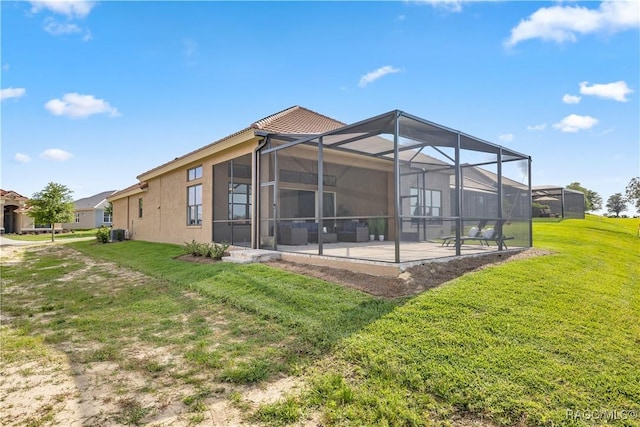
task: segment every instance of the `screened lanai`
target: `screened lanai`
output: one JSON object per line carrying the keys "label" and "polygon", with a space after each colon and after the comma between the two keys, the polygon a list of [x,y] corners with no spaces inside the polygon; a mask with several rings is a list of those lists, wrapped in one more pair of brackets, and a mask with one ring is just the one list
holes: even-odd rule
{"label": "screened lanai", "polygon": [[319,135],[264,134],[264,139],[256,155],[257,192],[254,211],[258,220],[253,222],[256,247],[296,253],[399,263],[531,247],[531,157],[397,110]]}

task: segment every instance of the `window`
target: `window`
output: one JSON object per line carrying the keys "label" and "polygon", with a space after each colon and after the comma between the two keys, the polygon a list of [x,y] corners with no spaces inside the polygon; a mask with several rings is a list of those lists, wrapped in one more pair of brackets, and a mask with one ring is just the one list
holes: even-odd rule
{"label": "window", "polygon": [[143,216],[143,198],[139,198],[138,201],[138,218],[142,218]]}
{"label": "window", "polygon": [[112,221],[112,216],[110,212],[104,211],[103,214],[103,223],[111,223]]}
{"label": "window", "polygon": [[251,184],[245,184],[229,183],[229,196],[228,203],[229,207],[228,216],[229,220],[251,220]]}
{"label": "window", "polygon": [[194,168],[188,169],[188,181],[191,181],[202,178],[203,170],[202,166],[199,166]]}
{"label": "window", "polygon": [[75,223],[80,223],[80,213],[75,213]]}
{"label": "window", "polygon": [[198,184],[193,186],[187,187],[188,196],[187,207],[187,225],[202,225],[202,184]]}
{"label": "window", "polygon": [[[411,188],[410,191],[410,211],[413,216],[434,216],[436,217],[441,216],[441,191],[425,189]],[[421,220],[418,218],[412,218],[412,224],[417,224]],[[438,224],[442,222],[439,220],[431,220],[430,224]]]}

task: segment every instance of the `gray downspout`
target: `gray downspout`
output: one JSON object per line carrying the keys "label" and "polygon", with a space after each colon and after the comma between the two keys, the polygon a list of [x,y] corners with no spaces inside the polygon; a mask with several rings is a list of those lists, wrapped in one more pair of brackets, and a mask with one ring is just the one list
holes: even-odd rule
{"label": "gray downspout", "polygon": [[260,164],[259,160],[260,152],[268,143],[268,133],[264,133],[261,131],[256,131],[254,135],[262,137],[252,154],[252,167],[253,171],[252,182],[252,205],[251,238],[251,249],[259,249],[259,238],[260,226],[259,209],[260,197],[259,199],[260,189],[259,185],[260,181]]}

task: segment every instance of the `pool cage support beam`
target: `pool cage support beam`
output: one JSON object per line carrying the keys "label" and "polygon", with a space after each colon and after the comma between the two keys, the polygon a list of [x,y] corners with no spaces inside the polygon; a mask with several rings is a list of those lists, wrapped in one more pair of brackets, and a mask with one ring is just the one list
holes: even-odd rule
{"label": "pool cage support beam", "polygon": [[400,201],[401,187],[400,172],[399,149],[399,119],[402,113],[400,111],[396,110],[394,121],[394,188],[395,186],[394,196],[395,244],[395,262],[400,264],[400,235],[401,231],[400,214],[400,210],[401,206]]}
{"label": "pool cage support beam", "polygon": [[502,148],[500,147],[497,153],[497,186],[498,208],[498,219],[501,227],[493,232],[500,233],[498,243],[498,250],[502,252],[503,248],[502,231],[504,226],[503,219],[503,206],[502,171]]}
{"label": "pool cage support beam", "polygon": [[454,157],[455,166],[454,164],[455,172],[455,210],[454,214],[456,219],[455,236],[456,234],[456,245],[455,243],[456,256],[461,256],[461,244],[462,222],[461,218],[462,206],[462,176],[461,177],[462,169],[460,163],[461,134],[458,131]]}
{"label": "pool cage support beam", "polygon": [[323,243],[324,237],[323,233],[324,227],[323,228],[324,218],[324,184],[323,161],[323,139],[321,136],[318,141],[318,160],[317,171],[318,179],[317,183],[318,189],[317,194],[318,202],[317,200],[318,212],[318,226],[317,230],[318,242],[318,255],[323,255]]}
{"label": "pool cage support beam", "polygon": [[[531,172],[532,160],[530,156],[527,161],[528,161],[528,171],[527,169],[528,177],[528,195],[529,207],[528,211],[532,213],[532,179]],[[532,215],[529,215],[529,247],[533,246],[533,236],[532,225],[533,221],[532,219]]]}

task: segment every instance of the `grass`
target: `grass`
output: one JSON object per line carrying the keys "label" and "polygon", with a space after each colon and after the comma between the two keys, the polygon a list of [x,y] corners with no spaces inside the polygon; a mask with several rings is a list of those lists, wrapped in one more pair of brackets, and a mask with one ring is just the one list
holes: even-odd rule
{"label": "grass", "polygon": [[[636,234],[638,220],[606,219],[589,216],[585,219],[534,224],[535,246],[554,251],[553,255],[512,262],[459,278],[437,289],[424,293],[348,338],[333,355],[315,366],[309,392],[261,408],[254,416],[261,421],[278,424],[296,421],[310,411],[321,411],[323,424],[332,425],[445,425],[457,418],[491,422],[500,425],[594,425],[588,411],[632,411],[638,415],[640,397],[640,295],[639,240]],[[621,425],[640,425],[637,417],[616,421]]]}
{"label": "grass", "polygon": [[[340,340],[393,309],[399,303],[373,297],[335,285],[260,265],[242,266],[230,264],[193,264],[173,259],[183,251],[180,246],[135,242],[128,242],[106,245],[85,241],[28,251],[21,264],[2,267],[3,286],[2,313],[12,317],[11,347],[7,348],[7,360],[19,360],[23,347],[32,348],[33,357],[45,344],[67,350],[73,364],[83,365],[110,362],[150,378],[168,375],[183,384],[203,385],[204,380],[238,384],[250,384],[267,380],[281,373],[295,373],[326,353]],[[184,362],[177,369],[150,358],[131,362],[128,355],[139,348],[160,347],[176,348]],[[121,266],[128,266],[149,276],[136,275],[124,269],[126,279],[121,279],[122,267],[87,267],[86,261],[72,255],[69,245],[98,259],[110,260]],[[68,351],[70,344],[82,347],[82,351]],[[130,413],[139,414],[143,412],[127,408]]]}
{"label": "grass", "polygon": [[[276,425],[296,423],[317,412],[323,425],[449,425],[457,420],[505,425],[594,425],[593,420],[572,416],[587,411],[638,411],[640,399],[640,290],[638,220],[590,217],[586,219],[534,223],[535,246],[552,251],[552,255],[514,261],[469,274],[409,300],[385,300],[262,265],[190,264],[173,259],[182,252],[179,246],[131,241],[105,245],[87,241],[51,246],[40,252],[28,252],[22,264],[2,268],[3,292],[2,313],[13,318],[10,329],[3,329],[3,360],[21,361],[29,352],[46,356],[48,345],[67,352],[72,342],[85,350],[67,354],[74,364],[112,363],[145,376],[154,387],[178,383],[192,386],[192,391],[179,397],[194,424],[203,420],[206,399],[219,392],[212,380],[240,384],[260,383],[282,374],[307,376],[308,386],[303,393],[257,408],[253,420]],[[118,423],[140,424],[156,409],[140,404],[144,399],[121,396]],[[126,355],[137,347],[178,349],[181,363],[154,360],[152,355],[134,364]],[[68,252],[68,245],[91,257],[115,262],[110,268],[91,266]],[[237,389],[226,397],[244,404]],[[639,419],[625,419],[620,425],[640,425]],[[138,276],[122,266],[145,274]]]}
{"label": "grass", "polygon": [[[27,241],[51,241],[51,232],[39,234],[9,234],[4,236],[12,240]],[[78,238],[87,237],[95,237],[96,235],[97,229],[90,229],[88,230],[78,230],[72,231],[68,233],[59,233],[55,235],[55,240],[62,239]]]}

